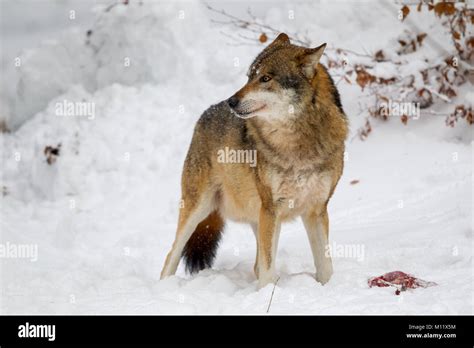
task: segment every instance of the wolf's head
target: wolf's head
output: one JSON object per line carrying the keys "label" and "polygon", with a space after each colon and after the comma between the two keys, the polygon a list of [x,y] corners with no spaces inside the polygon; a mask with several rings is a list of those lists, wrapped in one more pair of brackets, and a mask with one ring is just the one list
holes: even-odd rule
{"label": "wolf's head", "polygon": [[227,100],[230,107],[240,118],[248,118],[256,116],[271,119],[292,118],[312,100],[314,93],[311,83],[315,75],[319,61],[324,51],[326,44],[313,48],[308,48],[292,45],[287,34],[281,33],[274,41],[259,54],[249,68],[247,84]]}

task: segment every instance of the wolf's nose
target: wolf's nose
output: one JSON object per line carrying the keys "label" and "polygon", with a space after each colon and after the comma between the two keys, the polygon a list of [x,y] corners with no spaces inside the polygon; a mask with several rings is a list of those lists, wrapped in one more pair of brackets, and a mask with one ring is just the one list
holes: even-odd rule
{"label": "wolf's nose", "polygon": [[238,104],[239,103],[239,99],[237,97],[233,96],[229,98],[227,102],[228,102],[228,104],[231,108],[235,108]]}

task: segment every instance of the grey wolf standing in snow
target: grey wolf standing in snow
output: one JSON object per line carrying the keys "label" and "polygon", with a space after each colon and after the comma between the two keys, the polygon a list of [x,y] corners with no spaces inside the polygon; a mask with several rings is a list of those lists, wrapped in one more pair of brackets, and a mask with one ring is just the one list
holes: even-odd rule
{"label": "grey wolf standing in snow", "polygon": [[319,62],[326,45],[310,48],[293,45],[286,34],[282,33],[260,53],[250,67],[247,84],[229,99],[211,107],[203,113],[196,125],[182,173],[182,203],[175,240],[165,262],[160,278],[175,274],[180,258],[184,259],[187,270],[193,273],[211,266],[223,231],[225,219],[248,223],[253,229],[257,242],[257,251],[254,269],[260,288],[275,281],[275,260],[281,223],[301,216],[309,238],[316,269],[316,280],[323,284],[329,281],[333,271],[331,258],[325,252],[328,244],[329,224],[327,206],[343,171],[344,142],[348,131],[347,119],[342,108],[338,92],[327,70]]}

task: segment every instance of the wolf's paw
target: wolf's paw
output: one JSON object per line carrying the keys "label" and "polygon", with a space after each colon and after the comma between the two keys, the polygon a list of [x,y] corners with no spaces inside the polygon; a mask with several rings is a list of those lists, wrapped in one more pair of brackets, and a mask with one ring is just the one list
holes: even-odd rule
{"label": "wolf's paw", "polygon": [[258,288],[259,290],[263,288],[269,284],[273,283],[273,284],[275,283],[277,279],[276,275],[264,275],[266,276],[259,277],[258,280]]}
{"label": "wolf's paw", "polygon": [[332,268],[324,270],[318,271],[317,270],[316,276],[316,280],[323,285],[327,283],[330,279],[333,273],[333,272]]}

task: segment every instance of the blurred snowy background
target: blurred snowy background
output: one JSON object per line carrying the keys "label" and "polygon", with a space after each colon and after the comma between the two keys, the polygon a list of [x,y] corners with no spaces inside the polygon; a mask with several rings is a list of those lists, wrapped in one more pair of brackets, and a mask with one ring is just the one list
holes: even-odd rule
{"label": "blurred snowy background", "polygon": [[[0,247],[37,246],[37,261],[5,254],[0,259],[0,313],[266,313],[273,286],[257,291],[253,270],[256,243],[249,227],[229,222],[213,268],[190,278],[180,267],[176,276],[159,282],[159,273],[174,236],[180,196],[179,181],[183,162],[196,120],[207,107],[230,96],[245,83],[247,66],[275,35],[269,26],[315,46],[327,41],[329,50],[323,60],[336,80],[351,127],[344,174],[330,204],[331,244],[363,247],[363,257],[334,256],[334,276],[324,288],[312,278],[313,260],[301,221],[283,226],[276,267],[281,278],[276,286],[270,313],[341,314],[456,314],[473,312],[473,222],[472,191],[473,142],[468,109],[472,107],[472,22],[465,22],[465,32],[459,34],[463,53],[456,48],[455,34],[441,22],[449,18],[450,8],[430,9],[426,3],[418,12],[415,0],[405,12],[403,2],[377,1],[156,1],[43,0],[1,0],[1,78],[0,103],[1,143],[0,190]],[[368,288],[367,278],[398,269],[439,285],[395,294],[392,288]],[[381,117],[373,107],[375,94],[392,99],[395,93],[404,93],[402,99],[430,104],[417,118]],[[68,113],[59,108],[72,102],[91,106],[87,113]],[[461,104],[466,112],[453,122],[453,110]],[[251,24],[247,25],[208,8],[206,4]],[[398,77],[413,74],[413,82]]]}

